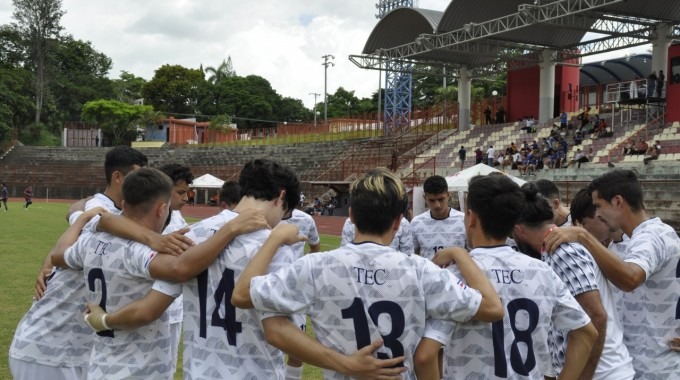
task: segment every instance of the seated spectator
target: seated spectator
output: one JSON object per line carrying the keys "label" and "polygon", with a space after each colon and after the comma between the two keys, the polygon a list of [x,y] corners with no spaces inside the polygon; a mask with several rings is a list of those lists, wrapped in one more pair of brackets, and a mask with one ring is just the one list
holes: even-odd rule
{"label": "seated spectator", "polygon": [[566,154],[564,148],[560,146],[556,154],[556,160],[555,158],[554,168],[561,168],[563,164],[566,159]]}
{"label": "seated spectator", "polygon": [[646,156],[643,160],[644,164],[646,165],[652,160],[656,160],[658,159],[662,149],[659,141],[656,141],[648,150],[646,154]]}
{"label": "seated spectator", "polygon": [[579,149],[578,148],[574,156],[564,167],[567,168],[571,166],[573,164],[577,162],[580,162],[583,157],[584,157],[584,153]]}
{"label": "seated spectator", "polygon": [[636,147],[636,143],[635,140],[631,139],[630,139],[628,140],[627,140],[625,146],[624,144],[623,153],[625,155],[630,155],[635,154]]}
{"label": "seated spectator", "polygon": [[638,155],[642,154],[645,155],[649,148],[647,142],[641,139],[638,144],[636,149],[636,153],[634,153]]}
{"label": "seated spectator", "polygon": [[512,169],[519,169],[518,166],[521,165],[522,161],[522,155],[520,152],[516,152],[513,156]]}
{"label": "seated spectator", "polygon": [[506,167],[512,167],[513,161],[513,157],[511,154],[507,154],[507,152],[503,157],[502,167],[502,171],[505,171]]}
{"label": "seated spectator", "polygon": [[582,139],[583,141],[583,137],[581,133],[582,132],[576,132],[575,136],[574,137],[574,145],[581,145]]}

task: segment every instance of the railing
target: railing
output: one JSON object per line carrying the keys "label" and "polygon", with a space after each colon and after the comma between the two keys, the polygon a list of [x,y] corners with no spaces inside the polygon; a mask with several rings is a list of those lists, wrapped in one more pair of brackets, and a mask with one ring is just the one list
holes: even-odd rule
{"label": "railing", "polygon": [[[412,168],[411,172],[401,177],[402,182],[407,186],[413,187],[419,185],[421,181],[418,175],[419,171],[427,166],[431,165],[433,174],[436,169],[436,156],[416,156],[412,161],[413,168]],[[425,159],[425,161],[419,164],[415,164],[418,159]]]}

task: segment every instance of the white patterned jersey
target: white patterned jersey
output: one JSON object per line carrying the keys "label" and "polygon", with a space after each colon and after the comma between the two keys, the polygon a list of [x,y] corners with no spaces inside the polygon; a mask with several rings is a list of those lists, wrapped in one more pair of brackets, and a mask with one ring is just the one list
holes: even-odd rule
{"label": "white patterned jersey", "polygon": [[[416,255],[406,255],[391,248],[370,242],[357,244],[351,244],[332,251],[308,255],[298,260],[292,265],[267,275],[252,278],[250,294],[256,309],[284,313],[303,313],[310,316],[316,337],[323,344],[345,354],[350,354],[382,337],[385,345],[378,351],[377,358],[387,358],[405,355],[407,368],[414,370],[412,359],[416,347],[424,332],[426,318],[466,321],[475,315],[481,303],[481,295],[476,290],[469,288],[449,272],[441,269],[428,260]],[[346,379],[343,375],[324,369],[324,379]],[[408,373],[406,378],[414,378],[414,373]]]}
{"label": "white patterned jersey", "polygon": [[573,223],[571,214],[568,214],[566,219],[563,223],[558,226],[558,228],[562,228],[571,227],[573,226]]}
{"label": "white patterned jersey", "polygon": [[[163,231],[163,234],[167,234],[175,232],[181,229],[190,226],[185,220],[179,210],[173,210],[170,215],[170,221]],[[180,296],[176,298],[167,310],[169,317],[170,323],[177,323],[182,322],[183,318],[183,297],[180,293]]]}
{"label": "white patterned jersey", "polygon": [[[255,232],[238,236],[230,243],[209,268],[194,279],[184,284],[184,379],[280,379],[284,377],[285,366],[282,352],[267,343],[264,336],[261,320],[273,315],[259,312],[254,309],[245,310],[233,307],[230,302],[234,286],[244,269],[270,234],[270,230],[260,230]],[[194,224],[187,236],[197,244],[206,240],[238,214],[225,210],[219,214]],[[295,256],[290,247],[284,246],[276,254],[268,270],[272,271],[291,265]]]}
{"label": "white patterned jersey", "polygon": [[464,223],[464,214],[450,207],[449,216],[445,219],[436,219],[432,217],[429,210],[413,218],[411,225],[415,253],[431,260],[439,249],[450,247],[466,247],[466,235]]}
{"label": "white patterned jersey", "polygon": [[[299,227],[299,234],[308,237],[308,243],[312,245],[320,244],[320,239],[314,218],[308,214],[300,210],[294,209],[290,218],[282,219],[280,223],[293,224]],[[291,247],[297,258],[304,256],[304,250],[305,242],[299,242],[291,246]]]}
{"label": "white patterned jersey", "polygon": [[[119,214],[122,210],[118,209],[112,199],[102,193],[96,193],[93,198],[87,201],[84,206],[84,212],[96,207],[101,207],[109,211],[109,212]],[[69,218],[69,224],[72,225],[83,212],[83,211],[75,211]]]}
{"label": "white patterned jersey", "polygon": [[[625,256],[630,239],[627,235],[623,234],[620,241],[611,241],[608,247],[610,251],[623,260]],[[622,318],[623,312],[623,298],[628,294],[624,292],[616,287],[612,285],[612,292],[615,299],[616,304],[618,313],[620,318]]]}
{"label": "white patterned jersey", "polygon": [[[114,312],[132,302],[142,298],[151,290],[154,282],[149,273],[149,264],[157,254],[143,244],[120,238],[105,232],[94,233],[84,232],[73,246],[67,249],[64,255],[64,259],[68,266],[74,269],[82,269],[88,290],[86,298],[89,303],[97,303],[108,312]],[[148,378],[163,379],[172,377],[171,343],[168,316],[165,312],[161,318],[145,326],[130,330],[105,331],[96,334],[88,368],[88,378],[107,379]],[[175,297],[179,295],[181,287],[179,283],[165,294]]]}
{"label": "white patterned jersey", "polygon": [[[414,253],[413,235],[410,223],[406,218],[402,217],[399,228],[392,241],[390,247],[400,252],[410,255]],[[340,246],[346,246],[346,245],[354,242],[355,230],[354,224],[347,218],[343,226]]]}
{"label": "white patterned jersey", "polygon": [[624,296],[622,319],[624,330],[624,341],[633,359],[633,363],[639,378],[651,380],[677,378],[680,368],[680,354],[669,350],[668,339],[680,336],[680,241],[676,232],[658,218],[652,218],[642,223],[633,230],[624,260],[639,266],[647,273],[645,282]]}
{"label": "white patterned jersey", "polygon": [[[607,313],[607,319],[606,338],[599,362],[592,379],[600,380],[615,379],[631,379],[635,374],[632,364],[632,359],[623,343],[623,332],[616,306],[616,300],[612,292],[612,286],[602,273],[589,252],[585,247],[577,243],[566,243],[559,246],[552,255],[543,254],[542,258],[556,273],[565,284],[574,297],[592,291],[598,290],[603,307]],[[558,331],[552,331],[550,342],[553,361],[557,375],[561,373],[564,363],[567,345],[566,335]]]}
{"label": "white patterned jersey", "polygon": [[[476,248],[470,252],[472,258],[486,275],[500,296],[506,312],[503,320],[491,324],[477,321],[454,324],[439,320],[429,320],[425,336],[445,345],[444,379],[544,379],[544,374],[552,372],[552,361],[547,343],[551,325],[561,331],[567,332],[588,325],[590,319],[551,268],[539,260],[534,259],[504,246]],[[453,265],[447,268],[456,275],[460,273],[457,266]]]}
{"label": "white patterned jersey", "polygon": [[[89,361],[93,338],[92,330],[82,320],[82,312],[86,299],[86,290],[81,271],[68,268],[54,268],[47,282],[47,287],[43,297],[34,303],[19,323],[9,350],[9,356],[16,359],[50,366],[85,367]],[[96,194],[85,206],[86,210],[99,206],[104,208],[113,213],[120,213],[111,199],[102,194]],[[83,212],[77,212],[69,219],[72,224]]]}

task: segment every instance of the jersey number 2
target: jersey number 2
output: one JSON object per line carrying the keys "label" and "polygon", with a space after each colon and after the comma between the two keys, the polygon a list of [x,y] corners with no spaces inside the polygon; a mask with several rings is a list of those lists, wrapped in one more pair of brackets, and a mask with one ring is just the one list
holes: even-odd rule
{"label": "jersey number 2", "polygon": [[[222,327],[226,332],[227,338],[229,345],[236,346],[236,334],[242,332],[242,323],[236,320],[236,309],[231,303],[231,299],[235,284],[234,277],[234,271],[230,269],[224,269],[218,286],[214,295],[215,307],[212,314],[211,322],[211,326]],[[197,276],[199,299],[200,317],[199,336],[203,338],[207,337],[207,303],[208,273],[207,270]],[[220,307],[224,305],[224,319],[220,315]]]}
{"label": "jersey number 2", "polygon": [[[511,344],[510,359],[511,366],[515,373],[527,377],[536,365],[536,361],[533,346],[532,334],[537,326],[539,318],[539,308],[535,302],[526,298],[520,298],[509,302],[507,306],[508,316],[513,334],[515,338]],[[504,340],[504,327],[503,325],[504,319],[496,322],[492,323],[492,335],[494,351],[494,358],[495,376],[507,379],[508,375],[507,363]],[[516,319],[518,311],[525,311],[528,315],[528,324],[527,328],[523,330],[519,330],[516,325]],[[525,361],[522,357],[518,343],[524,343],[527,350],[527,356]]]}
{"label": "jersey number 2", "polygon": [[[390,301],[378,301],[368,307],[368,312],[374,324],[378,325],[379,318],[381,314],[388,314],[392,323],[392,327],[388,335],[382,336],[385,346],[391,350],[393,357],[403,356],[404,352],[403,344],[397,339],[404,333],[405,319],[403,311],[397,303]],[[353,321],[357,344],[357,349],[360,349],[371,344],[369,326],[362,299],[355,297],[353,302],[348,308],[341,310],[343,319],[352,319]],[[377,353],[378,359],[389,359],[386,353]]]}
{"label": "jersey number 2", "polygon": [[[101,291],[101,299],[99,305],[106,312],[106,307],[107,291],[105,279],[103,271],[101,268],[94,268],[89,271],[88,276],[88,288],[91,292],[95,292],[95,283],[98,279],[100,281]],[[114,334],[113,330],[105,330],[97,333],[97,335],[107,337],[113,338]]]}

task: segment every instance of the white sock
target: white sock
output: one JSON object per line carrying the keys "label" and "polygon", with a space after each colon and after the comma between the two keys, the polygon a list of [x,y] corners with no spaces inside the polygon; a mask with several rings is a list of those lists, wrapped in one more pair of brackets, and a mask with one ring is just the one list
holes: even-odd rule
{"label": "white sock", "polygon": [[300,380],[301,378],[302,370],[302,366],[298,367],[294,367],[289,365],[286,365],[285,374],[285,379],[288,380]]}

